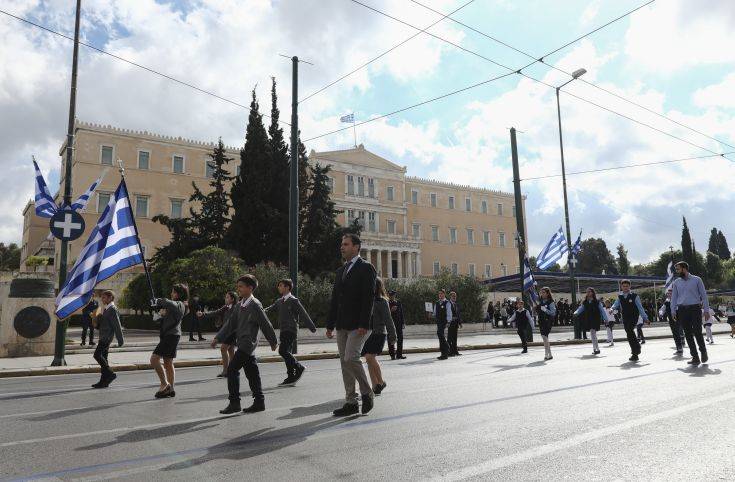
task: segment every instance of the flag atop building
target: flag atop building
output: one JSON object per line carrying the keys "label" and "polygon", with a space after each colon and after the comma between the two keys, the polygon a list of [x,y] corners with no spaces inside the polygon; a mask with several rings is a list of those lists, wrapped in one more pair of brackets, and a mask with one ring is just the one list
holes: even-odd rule
{"label": "flag atop building", "polygon": [[58,210],[53,197],[50,192],[36,161],[33,158],[33,163],[35,171],[35,194],[34,199],[36,216],[47,218],[51,218]]}
{"label": "flag atop building", "polygon": [[352,114],[345,115],[339,118],[342,123],[354,123],[354,113],[350,113]]}
{"label": "flag atop building", "polygon": [[561,228],[554,234],[538,256],[536,261],[537,267],[541,270],[547,269],[559,261],[568,251],[567,240]]}
{"label": "flag atop building", "polygon": [[122,180],[89,237],[56,300],[56,314],[60,320],[66,318],[87,304],[96,285],[120,271],[143,262],[142,251],[136,228],[128,194],[124,180]]}

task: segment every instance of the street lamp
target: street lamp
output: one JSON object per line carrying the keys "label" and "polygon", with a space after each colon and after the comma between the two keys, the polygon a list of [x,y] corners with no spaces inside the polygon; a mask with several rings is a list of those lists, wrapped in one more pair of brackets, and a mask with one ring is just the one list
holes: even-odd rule
{"label": "street lamp", "polygon": [[[560,89],[586,73],[586,69],[581,68],[576,70],[572,74],[572,78],[560,86],[556,87],[556,95],[558,119],[559,135],[562,175],[564,203],[566,227],[566,233],[568,249],[568,259],[572,258],[571,247],[571,234],[569,217],[568,200],[563,145],[563,141],[559,97]],[[574,272],[574,268],[573,263],[568,263],[570,278],[570,292],[573,306],[577,304],[576,296]],[[575,323],[575,338],[581,338],[581,333],[577,333],[577,328]]]}

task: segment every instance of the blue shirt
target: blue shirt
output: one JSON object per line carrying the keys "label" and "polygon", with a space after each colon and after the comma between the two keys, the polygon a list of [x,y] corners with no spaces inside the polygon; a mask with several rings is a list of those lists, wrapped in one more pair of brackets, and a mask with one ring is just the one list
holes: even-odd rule
{"label": "blue shirt", "polygon": [[[635,298],[635,303],[639,313],[643,320],[647,322],[649,321],[648,317],[642,306],[640,295]],[[620,302],[619,298],[615,300],[615,301],[612,307],[613,310],[621,310]],[[630,292],[626,293],[619,294],[625,298],[627,298],[632,292],[628,291]]]}
{"label": "blue shirt", "polygon": [[671,307],[672,313],[676,313],[677,306],[694,305],[702,305],[704,310],[709,310],[707,294],[703,283],[700,277],[688,273],[685,278],[680,277],[675,279],[672,286]]}

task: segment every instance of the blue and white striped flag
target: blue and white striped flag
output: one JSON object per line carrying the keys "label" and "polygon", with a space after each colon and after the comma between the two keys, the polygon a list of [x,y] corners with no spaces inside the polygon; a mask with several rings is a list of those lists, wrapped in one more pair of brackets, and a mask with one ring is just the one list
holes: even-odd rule
{"label": "blue and white striped flag", "polygon": [[669,263],[667,267],[667,278],[665,283],[664,292],[666,292],[672,285],[675,278],[675,273],[673,259],[669,262]]}
{"label": "blue and white striped flag", "polygon": [[528,292],[530,298],[533,305],[535,306],[539,304],[538,294],[536,290],[536,285],[530,265],[529,261],[527,257],[525,257],[524,262],[524,272],[523,285],[524,291]]}
{"label": "blue and white striped flag", "polygon": [[124,180],[122,180],[116,191],[89,237],[56,300],[56,314],[59,319],[66,318],[87,304],[96,285],[120,271],[143,262],[140,244],[128,195]]}
{"label": "blue and white striped flag", "polygon": [[571,254],[576,257],[581,251],[581,236],[582,232],[580,229],[580,233],[578,237],[578,238],[572,248]]}
{"label": "blue and white striped flag", "polygon": [[567,241],[561,227],[553,236],[538,256],[536,262],[537,266],[540,270],[544,270],[552,266],[560,260],[568,251]]}
{"label": "blue and white striped flag", "polygon": [[35,171],[35,194],[34,198],[35,206],[35,211],[38,216],[46,218],[50,218],[59,210],[51,194],[35,159],[33,159],[33,163]]}
{"label": "blue and white striped flag", "polygon": [[76,211],[82,211],[84,210],[96,188],[100,183],[104,175],[94,181],[92,185],[71,205],[71,208]]}
{"label": "blue and white striped flag", "polygon": [[340,121],[343,123],[354,123],[354,113],[346,115],[340,117]]}

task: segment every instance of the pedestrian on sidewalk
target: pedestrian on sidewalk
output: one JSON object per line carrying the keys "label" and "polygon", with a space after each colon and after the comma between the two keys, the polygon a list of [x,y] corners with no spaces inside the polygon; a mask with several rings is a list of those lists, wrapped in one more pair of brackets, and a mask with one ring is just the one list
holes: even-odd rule
{"label": "pedestrian on sidewalk", "polygon": [[253,294],[258,286],[258,282],[254,275],[246,274],[237,279],[237,291],[241,300],[235,309],[236,313],[228,318],[211,343],[212,348],[230,338],[231,334],[235,332],[237,349],[228,366],[227,378],[229,397],[229,405],[219,413],[223,414],[231,414],[241,411],[240,383],[239,370],[243,369],[249,384],[254,403],[249,407],[241,410],[245,413],[253,413],[265,411],[264,395],[262,389],[262,384],[256,358],[253,354],[257,346],[260,330],[264,334],[274,352],[277,348],[277,339],[273,328],[260,302]]}
{"label": "pedestrian on sidewalk", "polygon": [[670,327],[676,348],[675,355],[683,355],[684,333],[681,323],[672,316],[671,305],[671,300],[672,288],[668,288],[666,294],[666,298],[659,312],[660,319],[668,323]]}
{"label": "pedestrian on sidewalk", "polygon": [[605,323],[607,335],[607,339],[608,347],[614,347],[614,336],[613,329],[615,322],[615,317],[613,311],[611,307],[612,305],[609,300],[605,300],[604,304],[606,315],[606,321]]}
{"label": "pedestrian on sidewalk", "polygon": [[[359,412],[359,399],[362,398],[362,414],[367,414],[374,406],[374,394],[364,369],[360,356],[369,332],[374,300],[376,273],[374,267],[360,257],[361,240],[356,234],[348,233],[343,236],[340,251],[345,264],[336,271],[327,324],[326,336],[331,339],[336,331],[341,370],[345,391],[345,405],[332,413],[336,416],[350,416]],[[355,382],[359,384],[361,398],[355,391]]]}
{"label": "pedestrian on sidewalk", "polygon": [[121,326],[119,312],[114,302],[115,296],[112,291],[106,290],[101,294],[102,308],[103,310],[98,319],[98,343],[93,356],[100,366],[101,374],[100,380],[91,387],[96,389],[108,387],[117,377],[111,368],[108,361],[109,353],[109,348],[113,338],[117,339],[118,347],[122,347],[124,343],[124,339]]}
{"label": "pedestrian on sidewalk", "polygon": [[388,297],[385,291],[384,284],[380,278],[376,278],[375,291],[375,296],[371,319],[371,326],[372,332],[365,343],[360,355],[365,357],[372,384],[374,394],[378,395],[385,389],[387,385],[382,376],[382,372],[377,357],[382,353],[385,343],[387,334],[389,344],[395,343],[396,339],[396,331],[390,311]]}
{"label": "pedestrian on sidewalk", "polygon": [[181,335],[181,322],[187,311],[188,287],[184,284],[173,284],[170,299],[160,298],[153,301],[152,306],[161,314],[160,325],[159,342],[151,356],[150,361],[160,381],[160,389],[155,393],[155,398],[162,398],[175,397],[175,369],[173,361],[176,357],[177,348]]}
{"label": "pedestrian on sidewalk", "polygon": [[95,327],[92,319],[99,306],[98,302],[95,300],[94,291],[87,305],[82,309],[81,324],[82,328],[81,343],[81,347],[86,345],[87,332],[89,332],[89,346],[95,346],[94,339],[94,333]]}
{"label": "pedestrian on sidewalk", "polygon": [[509,319],[510,324],[511,323],[515,322],[515,324],[519,338],[520,336],[522,347],[522,353],[527,353],[527,348],[528,332],[532,330],[533,324],[533,319],[529,311],[525,307],[524,300],[520,297],[516,301],[516,309]]}
{"label": "pedestrian on sidewalk", "polygon": [[437,326],[437,337],[439,342],[440,356],[436,359],[443,360],[447,360],[449,353],[449,346],[446,337],[446,330],[448,322],[453,318],[451,302],[446,297],[446,292],[444,289],[440,289],[438,293],[438,300],[435,304],[434,315]]}
{"label": "pedestrian on sidewalk", "polygon": [[593,347],[593,355],[600,354],[598,343],[597,334],[602,324],[607,322],[607,315],[603,304],[596,296],[596,291],[591,287],[587,287],[585,298],[575,312],[574,316],[579,318],[582,331],[589,331]]}
{"label": "pedestrian on sidewalk", "polygon": [[204,341],[206,340],[202,335],[200,320],[196,313],[203,311],[199,296],[193,296],[189,303],[189,313],[187,317],[189,318],[189,341],[197,341],[194,337],[194,332],[196,331],[198,335],[198,341]]}
{"label": "pedestrian on sidewalk", "polygon": [[[707,362],[708,356],[702,330],[702,313],[704,309],[704,320],[710,320],[710,308],[705,288],[701,278],[689,272],[688,262],[680,261],[675,266],[678,278],[674,280],[672,287],[671,308],[676,319],[680,321],[684,329],[686,339],[690,350],[691,360],[687,363],[696,366]],[[701,354],[701,359],[697,351],[697,344]]]}
{"label": "pedestrian on sidewalk", "polygon": [[631,349],[631,356],[628,361],[638,361],[641,350],[641,346],[637,338],[635,330],[639,317],[649,320],[642,306],[640,298],[637,294],[631,291],[631,284],[629,280],[623,280],[620,285],[622,290],[612,307],[614,311],[621,313],[627,339]]}
{"label": "pedestrian on sidewalk", "polygon": [[[224,301],[224,305],[217,310],[210,312],[199,311],[196,314],[200,321],[215,319],[215,327],[219,330],[227,321],[227,320],[237,312],[235,308],[238,302],[238,295],[233,291],[229,291],[225,294]],[[222,363],[222,371],[217,375],[217,379],[226,377],[228,366],[234,355],[236,342],[236,335],[234,332],[223,341],[220,348]]]}
{"label": "pedestrian on sidewalk", "polygon": [[545,361],[553,359],[551,352],[549,337],[551,330],[552,324],[557,315],[557,310],[550,287],[542,287],[539,293],[540,299],[540,304],[536,307],[540,332],[544,344],[545,352]]}
{"label": "pedestrian on sidewalk", "polygon": [[390,299],[389,304],[392,318],[396,331],[397,338],[396,349],[393,345],[389,344],[389,352],[392,360],[395,359],[403,359],[407,358],[403,354],[404,331],[405,323],[403,308],[402,303],[398,300],[396,291],[392,289],[389,293]]}
{"label": "pedestrian on sidewalk", "polygon": [[450,295],[451,311],[452,317],[449,323],[448,333],[449,357],[462,355],[458,351],[458,331],[462,326],[461,314],[459,305],[457,301],[457,293],[451,290]]}
{"label": "pedestrian on sidewalk", "polygon": [[303,322],[312,333],[316,333],[316,326],[298,298],[292,295],[293,283],[292,279],[283,279],[278,282],[277,286],[280,296],[273,304],[265,309],[266,313],[275,310],[279,321],[280,335],[279,355],[283,358],[287,369],[286,377],[280,385],[293,385],[302,377],[305,367],[295,359],[294,354],[298,337],[299,321]]}

